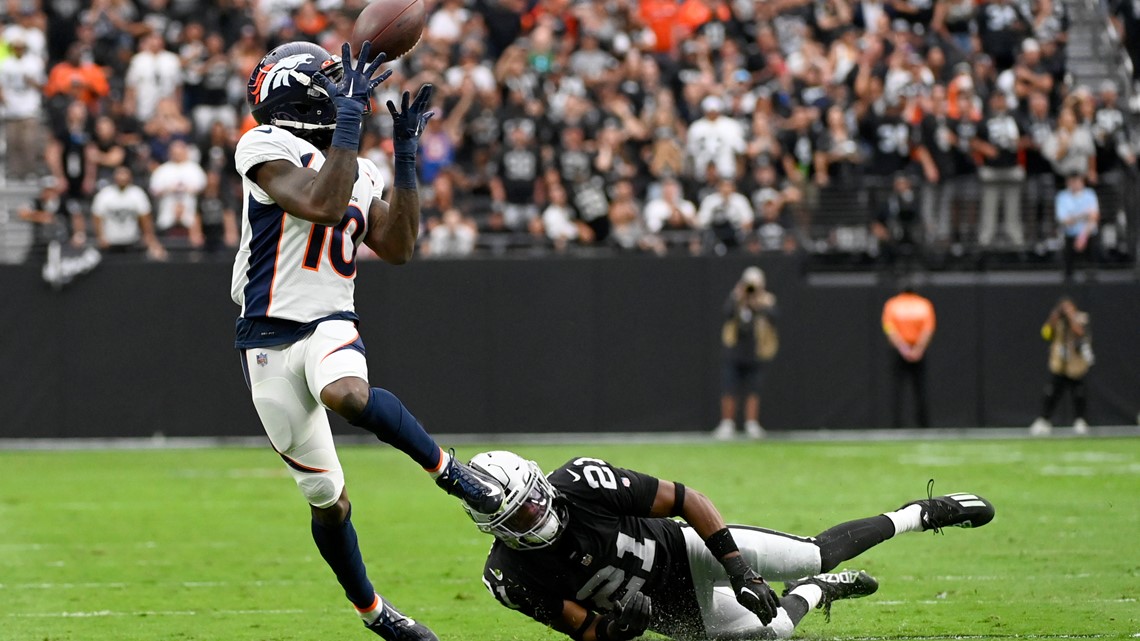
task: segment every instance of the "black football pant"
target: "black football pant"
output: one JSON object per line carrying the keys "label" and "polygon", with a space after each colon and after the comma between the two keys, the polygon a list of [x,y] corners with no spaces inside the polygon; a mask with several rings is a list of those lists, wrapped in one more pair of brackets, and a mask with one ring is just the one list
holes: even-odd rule
{"label": "black football pant", "polygon": [[1064,393],[1067,389],[1071,390],[1075,418],[1083,419],[1086,415],[1087,402],[1084,379],[1071,379],[1063,375],[1054,374],[1050,382],[1045,385],[1042,412],[1041,416],[1049,421],[1055,409]]}
{"label": "black football pant", "polygon": [[904,402],[903,391],[904,385],[911,387],[917,422],[920,427],[930,427],[928,412],[926,388],[926,367],[924,359],[914,362],[909,362],[896,352],[892,350],[892,376],[893,426],[897,428],[904,426],[903,413],[903,406]]}

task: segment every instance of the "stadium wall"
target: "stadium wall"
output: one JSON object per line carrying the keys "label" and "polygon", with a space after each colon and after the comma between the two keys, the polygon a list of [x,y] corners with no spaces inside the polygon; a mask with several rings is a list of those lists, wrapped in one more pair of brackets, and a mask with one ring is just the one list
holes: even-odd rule
{"label": "stadium wall", "polygon": [[[422,261],[400,268],[361,263],[356,295],[374,383],[394,390],[434,433],[479,433],[706,430],[718,418],[720,305],[746,263],[745,258],[605,259]],[[228,264],[105,264],[57,293],[44,285],[35,267],[0,267],[0,288],[7,302],[0,310],[0,362],[6,375],[0,390],[0,438],[137,436],[260,435],[260,427],[249,400],[231,339],[236,308],[230,301]],[[760,261],[779,300],[781,351],[767,373],[762,416],[771,429],[880,427],[890,423],[888,347],[879,324],[881,305],[894,291],[886,286],[808,285],[794,260],[777,257]],[[1001,285],[964,282],[923,288],[938,309],[938,330],[928,354],[932,420],[939,426],[1025,426],[1035,417],[1046,378],[1046,347],[1038,328],[1062,291],[1061,285]],[[1089,378],[1092,423],[1134,423],[1140,399],[1139,282],[1088,283],[1073,292],[1080,306],[1091,311],[1097,362]],[[335,421],[338,433],[355,429]]]}

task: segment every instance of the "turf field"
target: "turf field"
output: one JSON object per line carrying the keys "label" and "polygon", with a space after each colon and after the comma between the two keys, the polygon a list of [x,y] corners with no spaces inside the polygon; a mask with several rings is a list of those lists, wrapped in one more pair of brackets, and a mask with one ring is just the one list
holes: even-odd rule
{"label": "turf field", "polygon": [[[847,565],[866,569],[881,580],[880,592],[866,599],[836,603],[831,624],[813,611],[796,634],[802,638],[877,639],[948,638],[1136,638],[1140,631],[1140,439],[1031,440],[841,444],[775,442],[735,444],[515,446],[548,470],[574,456],[587,455],[683,482],[711,496],[728,520],[812,535],[838,522],[879,512],[924,495],[927,478],[936,478],[936,494],[965,489],[985,495],[997,506],[997,519],[983,529],[907,535],[888,542]],[[362,629],[309,539],[307,509],[278,459],[269,450],[0,451],[0,638],[4,641],[342,640],[375,638]],[[459,508],[397,451],[377,446],[344,448],[342,454],[366,561],[379,588],[401,608],[430,624],[444,641],[538,640],[564,638],[495,603],[478,578],[490,539],[476,531]],[[484,448],[464,445],[458,453],[465,458]]]}

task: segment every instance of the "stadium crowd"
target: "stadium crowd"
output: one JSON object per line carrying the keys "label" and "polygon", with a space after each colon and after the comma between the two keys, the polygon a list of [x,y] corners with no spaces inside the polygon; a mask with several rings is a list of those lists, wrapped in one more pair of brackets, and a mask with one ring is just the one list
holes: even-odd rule
{"label": "stadium crowd", "polygon": [[[1117,85],[1080,86],[1066,72],[1067,4],[1057,0],[427,0],[429,20],[421,41],[377,92],[377,104],[426,81],[436,85],[435,118],[422,139],[419,165],[425,217],[421,247],[428,256],[466,255],[476,251],[693,253],[857,251],[885,262],[912,259],[926,250],[1023,249],[1063,240],[1053,201],[1073,174],[1097,188],[1100,222],[1123,210],[1124,186],[1135,180],[1137,143]],[[236,139],[253,124],[244,101],[248,74],[267,50],[282,42],[304,38],[337,52],[364,0],[8,0],[0,72],[9,180],[38,180],[43,191],[23,217],[43,223],[60,211],[72,244],[145,251],[153,260],[185,247],[226,254],[236,243],[242,196],[232,157]],[[390,116],[381,107],[367,120],[362,152],[390,173]]]}

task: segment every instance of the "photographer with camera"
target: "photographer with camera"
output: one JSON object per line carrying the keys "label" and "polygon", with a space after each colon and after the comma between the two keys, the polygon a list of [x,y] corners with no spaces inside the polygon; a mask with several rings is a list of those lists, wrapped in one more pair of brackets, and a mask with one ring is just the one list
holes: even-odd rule
{"label": "photographer with camera", "polygon": [[776,311],[776,297],[766,290],[764,272],[754,265],[745,269],[740,280],[736,283],[724,305],[725,322],[722,329],[722,342],[724,349],[723,393],[721,401],[721,421],[712,433],[716,439],[725,440],[733,438],[736,432],[737,399],[742,394],[746,396],[744,432],[748,438],[757,439],[765,437],[765,432],[758,420],[761,390],[765,365],[775,357],[779,346],[777,333],[772,321]]}
{"label": "photographer with camera", "polygon": [[1044,390],[1042,413],[1030,427],[1030,435],[1045,436],[1052,432],[1051,416],[1066,389],[1071,390],[1074,409],[1074,434],[1085,435],[1090,430],[1086,419],[1087,402],[1084,379],[1094,361],[1089,330],[1089,314],[1078,309],[1072,299],[1066,296],[1061,298],[1051,311],[1041,330],[1042,337],[1050,343],[1048,366],[1052,378]]}

